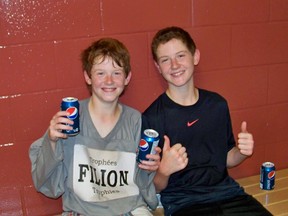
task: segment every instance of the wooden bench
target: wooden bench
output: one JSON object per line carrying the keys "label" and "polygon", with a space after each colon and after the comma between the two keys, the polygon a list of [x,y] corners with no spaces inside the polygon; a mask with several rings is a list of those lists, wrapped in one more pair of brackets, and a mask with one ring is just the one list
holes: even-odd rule
{"label": "wooden bench", "polygon": [[272,190],[264,190],[260,189],[260,184],[259,186],[260,179],[260,175],[257,175],[240,179],[237,179],[237,181],[240,185],[244,187],[245,191],[249,194],[253,195],[258,201],[274,215],[281,216],[288,216],[288,167],[287,169],[277,170],[276,169],[275,188]]}
{"label": "wooden bench", "polygon": [[[237,179],[237,182],[244,188],[247,193],[252,195],[266,208],[275,216],[288,216],[288,168],[286,169],[276,170],[276,175],[275,188],[272,190],[264,190],[260,189],[260,175],[258,175]],[[163,208],[158,208],[152,212],[154,216],[164,216]]]}

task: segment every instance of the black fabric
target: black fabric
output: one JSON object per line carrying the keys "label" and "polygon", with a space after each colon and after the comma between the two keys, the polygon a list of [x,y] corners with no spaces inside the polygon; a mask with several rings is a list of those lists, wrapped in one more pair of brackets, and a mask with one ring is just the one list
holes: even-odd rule
{"label": "black fabric", "polygon": [[142,129],[148,128],[152,128],[159,132],[160,136],[159,146],[163,148],[163,136],[166,134],[170,138],[171,144],[180,143],[186,147],[189,159],[189,163],[185,169],[171,175],[166,189],[161,192],[161,201],[165,210],[165,215],[169,215],[174,212],[186,206],[201,203],[209,203],[232,198],[236,196],[245,194],[242,188],[228,174],[226,166],[227,154],[235,145],[228,105],[226,101],[223,97],[216,93],[201,89],[199,89],[199,99],[196,104],[189,106],[182,106],[174,102],[164,93],[157,98],[143,114],[143,122]]}
{"label": "black fabric", "polygon": [[172,216],[271,216],[273,215],[260,204],[256,199],[249,195],[241,195],[243,196],[238,196],[232,199],[227,200],[208,204],[193,205],[182,209],[172,214]]}

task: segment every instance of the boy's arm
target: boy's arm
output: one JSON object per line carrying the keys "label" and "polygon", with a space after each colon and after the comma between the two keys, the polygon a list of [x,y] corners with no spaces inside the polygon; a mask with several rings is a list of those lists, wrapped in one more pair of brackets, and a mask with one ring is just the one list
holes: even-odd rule
{"label": "boy's arm", "polygon": [[233,147],[228,153],[227,158],[227,167],[230,168],[236,166],[246,159],[248,157],[252,156],[253,153],[254,143],[253,137],[251,133],[248,133],[247,128],[247,124],[246,122],[242,122],[241,127],[241,131],[238,135],[238,143],[237,147]]}
{"label": "boy's arm", "polygon": [[50,197],[58,197],[64,192],[63,187],[63,180],[66,176],[63,164],[63,155],[62,140],[67,138],[67,134],[62,133],[62,130],[72,130],[70,125],[74,122],[65,117],[69,115],[69,113],[65,111],[58,111],[52,118],[49,126],[47,131],[44,136],[33,143],[30,148],[29,153],[30,158],[32,165],[32,178],[36,189],[41,192]]}
{"label": "boy's arm", "polygon": [[31,168],[33,182],[36,190],[44,194],[49,197],[56,198],[63,194],[64,189],[63,188],[63,179],[65,174],[63,164],[63,156],[61,144],[57,143],[55,151],[54,149],[53,151],[47,132],[43,137],[35,141],[30,147],[29,152],[29,156],[31,161],[32,169]]}

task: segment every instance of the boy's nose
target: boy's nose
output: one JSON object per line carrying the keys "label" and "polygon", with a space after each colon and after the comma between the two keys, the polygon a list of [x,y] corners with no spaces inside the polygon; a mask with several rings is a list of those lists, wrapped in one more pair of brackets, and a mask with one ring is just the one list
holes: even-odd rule
{"label": "boy's nose", "polygon": [[113,81],[113,79],[111,75],[108,75],[106,78],[105,82],[108,83],[112,83]]}
{"label": "boy's nose", "polygon": [[171,59],[171,67],[174,68],[175,68],[179,67],[179,63],[178,63],[177,59],[173,58],[175,59]]}

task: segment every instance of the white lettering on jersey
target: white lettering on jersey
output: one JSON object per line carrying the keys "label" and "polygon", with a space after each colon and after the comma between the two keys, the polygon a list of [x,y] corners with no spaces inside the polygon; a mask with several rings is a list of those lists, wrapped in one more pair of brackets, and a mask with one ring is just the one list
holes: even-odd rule
{"label": "white lettering on jersey", "polygon": [[82,145],[76,144],[74,148],[73,182],[73,188],[75,193],[83,200],[89,202],[102,202],[104,201],[122,198],[139,194],[139,190],[133,179],[135,172],[135,168],[136,154],[127,152],[111,151],[92,149]]}

